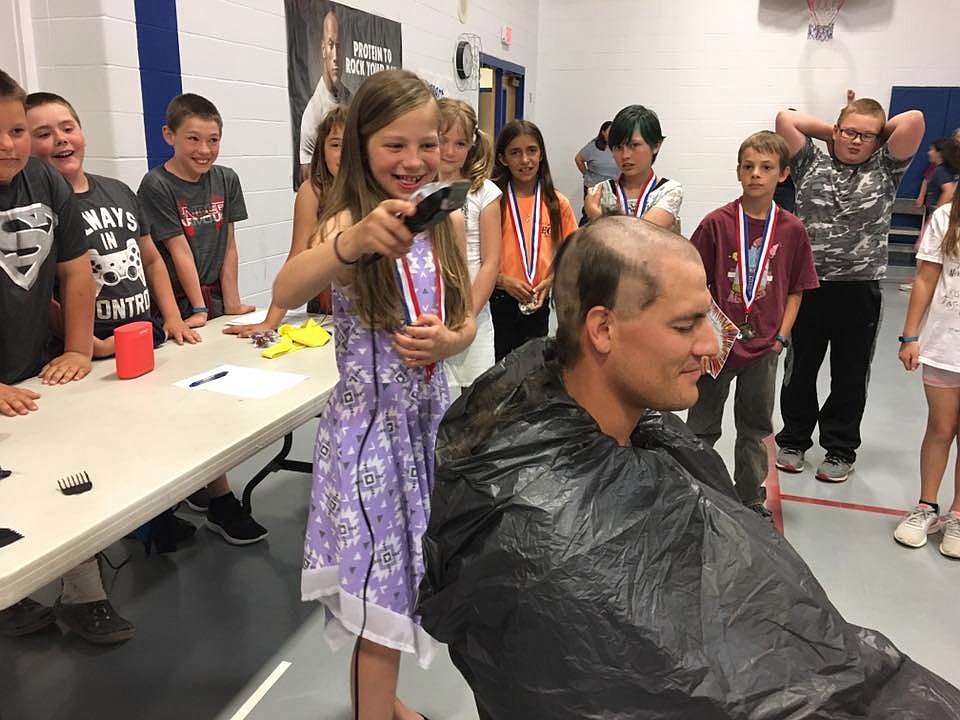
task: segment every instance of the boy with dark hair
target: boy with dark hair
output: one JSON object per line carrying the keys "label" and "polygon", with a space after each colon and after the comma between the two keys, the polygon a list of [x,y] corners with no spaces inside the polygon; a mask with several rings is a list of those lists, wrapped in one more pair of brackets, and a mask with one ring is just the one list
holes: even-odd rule
{"label": "boy with dark hair", "polygon": [[[837,483],[845,481],[853,469],[860,441],[860,425],[865,407],[869,372],[880,320],[882,300],[879,281],[886,274],[888,234],[896,190],[922,138],[925,126],[922,112],[912,109],[887,120],[882,106],[873,99],[856,99],[852,90],[847,93],[848,101],[834,125],[802,112],[786,111],[778,113],[775,126],[788,145],[796,188],[797,213],[810,235],[820,287],[808,294],[797,317],[786,361],[780,403],[784,427],[777,435],[777,468],[794,473],[803,471],[805,451],[812,447],[812,431],[819,425],[819,441],[826,456],[815,472],[818,480]],[[828,399],[820,407],[817,396],[817,378],[829,344],[830,349],[831,385]],[[827,153],[813,144],[814,138],[827,143]]]}
{"label": "boy with dark hair", "polygon": [[689,412],[686,425],[710,447],[720,438],[724,407],[732,381],[736,378],[734,409],[737,433],[733,474],[737,493],[743,503],[763,516],[770,516],[764,505],[765,494],[761,486],[768,470],[768,458],[763,439],[773,433],[772,419],[778,358],[788,341],[805,290],[818,287],[810,242],[805,229],[799,219],[772,201],[778,185],[788,174],[789,151],[783,138],[767,130],[750,135],[740,146],[736,173],[744,191],[740,198],[706,215],[690,239],[701,255],[711,296],[724,313],[740,326],[740,338],[734,345],[723,368],[715,380],[705,373],[698,382],[699,398]]}
{"label": "boy with dark hair", "polygon": [[[198,327],[223,314],[245,314],[256,308],[241,303],[238,285],[238,259],[233,222],[246,220],[247,214],[240,182],[234,170],[214,164],[219,152],[223,120],[213,103],[198,95],[187,93],[173,98],[168,106],[163,134],[166,141],[175,150],[172,158],[152,169],[144,176],[138,191],[138,198],[169,272],[182,316],[190,327]],[[187,502],[194,508],[207,508],[206,526],[232,544],[242,545],[257,542],[267,536],[267,530],[256,522],[232,493],[224,474],[190,497]]]}
{"label": "boy with dark hair", "polygon": [[[90,372],[93,338],[94,287],[79,210],[72,190],[58,173],[41,161],[30,157],[31,143],[25,108],[26,94],[16,81],[0,70],[0,268],[0,399],[0,414],[13,417],[37,410],[39,394],[13,384],[39,374],[43,383],[52,385],[81,379]],[[131,624],[117,615],[104,594],[96,559],[92,558],[63,576],[63,590],[55,611],[27,598],[0,612],[0,635],[17,636],[32,633],[54,623],[58,616],[79,635],[92,642],[104,644],[124,641],[134,634]],[[63,348],[51,333],[49,315],[56,283],[62,312]]]}

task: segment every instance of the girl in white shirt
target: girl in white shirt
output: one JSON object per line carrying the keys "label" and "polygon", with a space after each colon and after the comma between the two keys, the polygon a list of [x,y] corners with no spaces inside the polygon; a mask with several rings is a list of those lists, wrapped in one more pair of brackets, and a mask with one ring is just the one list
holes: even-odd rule
{"label": "girl in white shirt", "polygon": [[955,471],[955,492],[950,511],[943,516],[939,515],[938,494],[950,451],[960,426],[960,202],[955,198],[952,202],[941,206],[934,211],[923,233],[916,256],[918,265],[904,324],[899,357],[909,372],[922,366],[922,376],[929,410],[927,426],[921,447],[920,460],[921,489],[919,502],[897,526],[894,536],[897,541],[909,547],[921,547],[927,543],[927,535],[942,531],[940,552],[947,557],[960,558],[960,464]]}
{"label": "girl in white shirt", "polygon": [[444,363],[452,403],[481,374],[494,364],[494,332],[488,302],[495,284],[500,264],[501,236],[500,189],[489,179],[493,165],[493,146],[491,138],[479,128],[475,110],[464,101],[444,98],[439,101],[441,120],[441,160],[439,178],[444,181],[470,180],[471,187],[463,208],[466,231],[466,259],[472,285],[472,307],[477,326],[477,334],[472,344],[465,350]]}

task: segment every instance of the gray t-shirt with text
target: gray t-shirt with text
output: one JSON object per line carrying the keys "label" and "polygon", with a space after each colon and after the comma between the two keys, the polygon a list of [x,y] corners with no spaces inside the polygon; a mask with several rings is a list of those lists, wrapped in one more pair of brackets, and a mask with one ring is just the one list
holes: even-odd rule
{"label": "gray t-shirt with text", "polygon": [[179,283],[166,241],[179,235],[185,235],[191,249],[201,285],[210,285],[218,283],[226,249],[228,224],[248,219],[240,180],[232,169],[215,164],[195,183],[178,178],[161,164],[149,171],[142,180],[137,195],[155,241],[167,266],[176,291]]}
{"label": "gray t-shirt with text", "polygon": [[822,280],[875,280],[885,277],[887,265],[887,248],[893,204],[898,186],[912,159],[899,160],[892,157],[885,146],[880,147],[861,165],[848,165],[840,162],[819,148],[809,139],[790,163],[796,186],[796,213],[804,223],[811,241],[818,276]]}

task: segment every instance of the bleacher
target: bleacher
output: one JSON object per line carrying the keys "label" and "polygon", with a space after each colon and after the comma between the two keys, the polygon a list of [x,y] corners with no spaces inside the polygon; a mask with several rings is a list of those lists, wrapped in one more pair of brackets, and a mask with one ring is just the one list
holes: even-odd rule
{"label": "bleacher", "polygon": [[889,265],[910,266],[915,265],[915,244],[918,238],[924,217],[924,208],[916,206],[913,198],[900,197],[896,199],[894,203],[888,247]]}

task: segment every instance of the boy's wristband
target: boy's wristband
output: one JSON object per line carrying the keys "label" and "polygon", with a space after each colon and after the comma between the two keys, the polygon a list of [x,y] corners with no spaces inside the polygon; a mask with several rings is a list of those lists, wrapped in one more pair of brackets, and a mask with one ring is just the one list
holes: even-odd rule
{"label": "boy's wristband", "polygon": [[195,314],[208,313],[209,311],[207,307],[190,307],[191,314]]}
{"label": "boy's wristband", "polygon": [[789,347],[790,344],[788,338],[782,335],[776,335],[775,340],[781,343],[781,345],[785,348]]}
{"label": "boy's wristband", "polygon": [[904,336],[902,335],[898,338],[900,343],[907,343],[918,342],[920,336]]}

